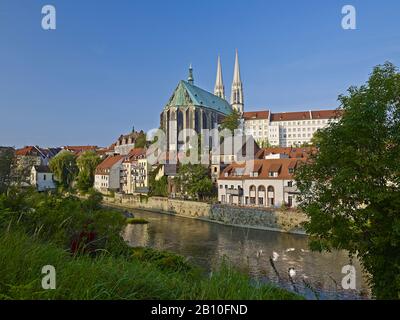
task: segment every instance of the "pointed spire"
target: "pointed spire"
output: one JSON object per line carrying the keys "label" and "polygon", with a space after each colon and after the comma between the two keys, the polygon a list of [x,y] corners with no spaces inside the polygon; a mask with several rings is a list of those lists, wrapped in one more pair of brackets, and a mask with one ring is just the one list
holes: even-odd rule
{"label": "pointed spire", "polygon": [[240,71],[239,60],[238,55],[238,51],[236,48],[235,58],[234,73],[233,84],[241,84]]}
{"label": "pointed spire", "polygon": [[234,72],[232,87],[231,94],[231,104],[233,109],[238,111],[243,114],[243,107],[244,103],[243,98],[243,85],[241,81],[240,72],[239,60],[238,55],[238,50],[236,49],[235,61]]}
{"label": "pointed spire", "polygon": [[193,85],[194,84],[193,71],[192,64],[190,64],[189,69],[189,71],[188,82]]}
{"label": "pointed spire", "polygon": [[214,95],[218,96],[223,99],[225,99],[225,89],[223,84],[222,69],[220,60],[220,56],[218,56],[217,69],[216,81],[214,91]]}

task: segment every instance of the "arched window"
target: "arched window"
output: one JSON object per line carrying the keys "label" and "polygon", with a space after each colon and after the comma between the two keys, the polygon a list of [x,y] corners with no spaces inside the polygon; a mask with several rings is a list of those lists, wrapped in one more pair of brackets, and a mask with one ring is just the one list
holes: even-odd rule
{"label": "arched window", "polygon": [[182,109],[177,111],[178,115],[177,120],[177,124],[178,136],[179,134],[183,129],[183,125],[184,125],[183,121],[184,117]]}

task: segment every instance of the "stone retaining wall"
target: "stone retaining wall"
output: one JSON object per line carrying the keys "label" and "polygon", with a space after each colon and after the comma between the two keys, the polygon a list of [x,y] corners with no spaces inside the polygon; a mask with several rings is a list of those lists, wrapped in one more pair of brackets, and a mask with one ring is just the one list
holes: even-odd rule
{"label": "stone retaining wall", "polygon": [[179,200],[160,197],[151,197],[127,195],[115,195],[115,197],[104,197],[104,203],[106,204],[119,206],[127,208],[138,209],[174,214],[186,217],[204,219],[224,224],[256,228],[261,229],[269,229],[286,232],[303,233],[302,223],[307,220],[305,214],[297,211],[289,210],[285,211],[260,208],[242,207],[216,204],[212,205],[207,203],[192,201]]}

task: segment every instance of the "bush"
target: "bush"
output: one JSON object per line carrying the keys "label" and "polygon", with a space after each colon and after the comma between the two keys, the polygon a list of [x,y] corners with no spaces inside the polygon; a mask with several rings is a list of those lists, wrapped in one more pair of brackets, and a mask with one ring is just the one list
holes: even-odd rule
{"label": "bush", "polygon": [[142,218],[127,218],[126,222],[129,224],[147,224],[150,223],[146,220]]}

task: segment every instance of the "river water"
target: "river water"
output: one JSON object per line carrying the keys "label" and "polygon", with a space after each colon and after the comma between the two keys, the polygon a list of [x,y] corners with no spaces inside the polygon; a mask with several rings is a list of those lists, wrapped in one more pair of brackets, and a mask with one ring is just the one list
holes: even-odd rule
{"label": "river water", "polygon": [[[124,233],[124,238],[132,246],[139,246],[171,251],[187,257],[193,263],[201,266],[209,272],[215,268],[222,259],[226,258],[242,271],[248,272],[252,279],[273,283],[279,286],[299,293],[310,299],[365,299],[369,291],[359,263],[356,259],[352,261],[356,271],[356,290],[342,290],[342,280],[345,275],[341,273],[343,266],[351,264],[347,252],[339,251],[328,253],[309,252],[307,236],[229,226],[198,220],[185,218],[172,215],[155,213],[133,209],[131,211],[137,217],[144,218],[150,222],[144,225],[128,225]],[[289,268],[294,268],[295,276],[290,277],[288,272]],[[270,263],[270,256],[274,262]]]}

